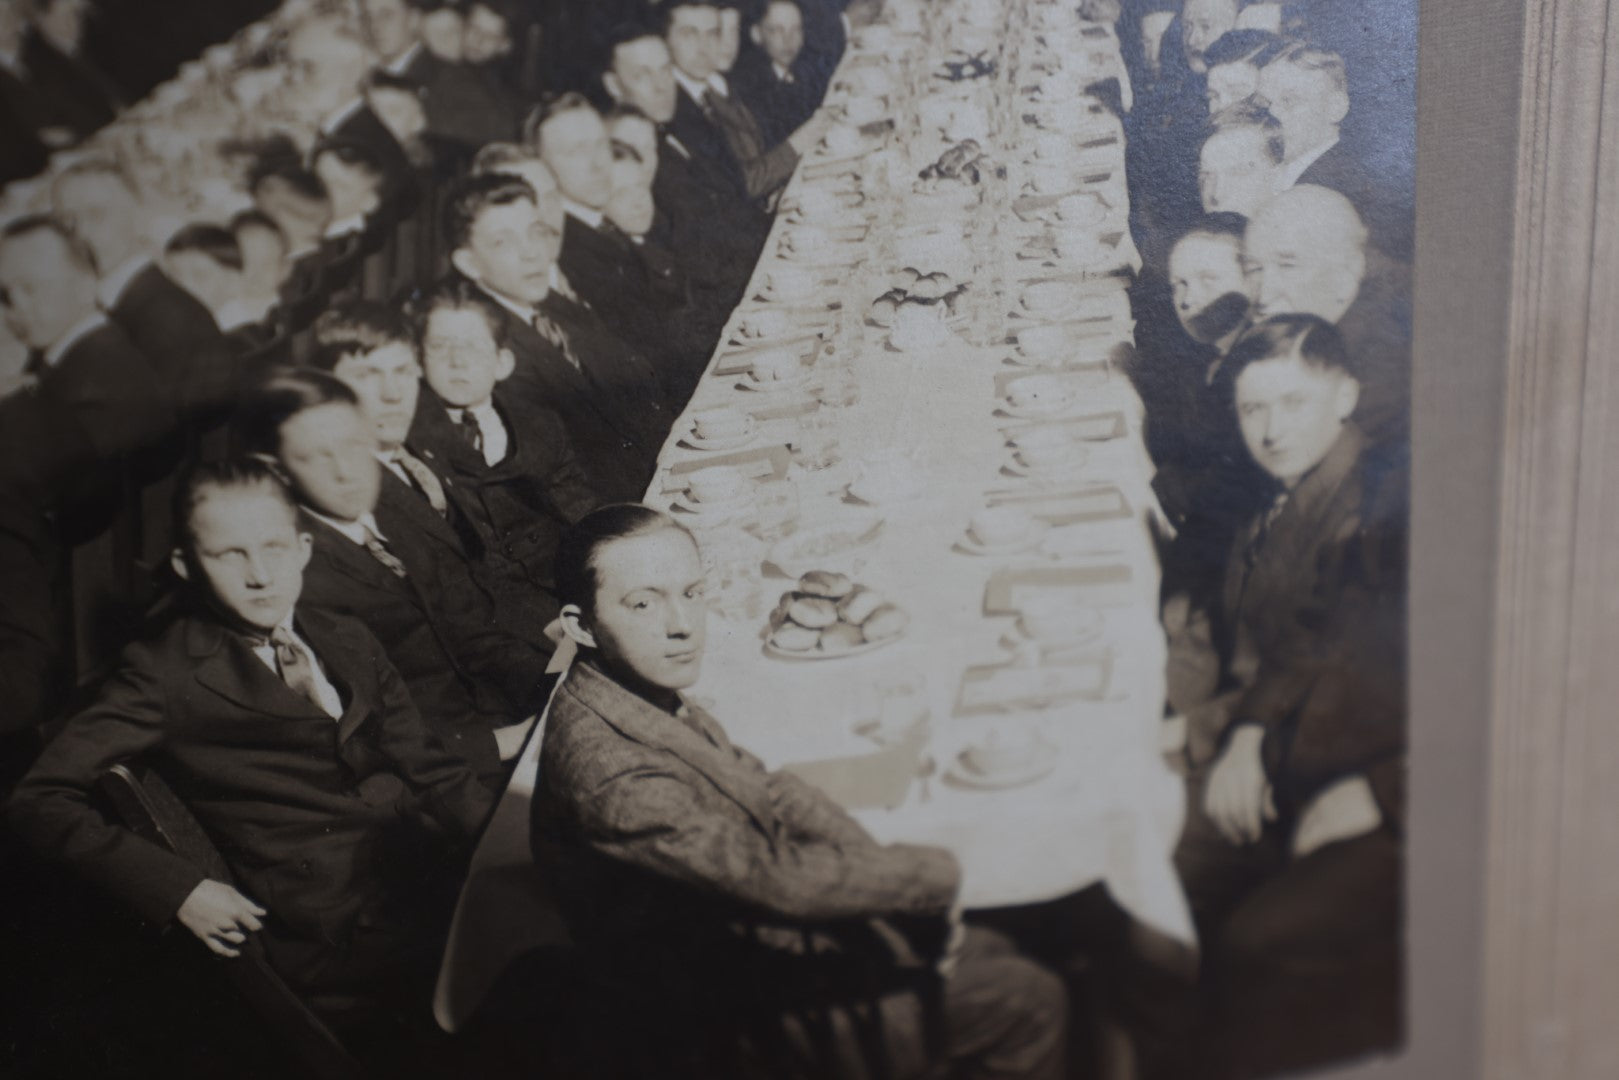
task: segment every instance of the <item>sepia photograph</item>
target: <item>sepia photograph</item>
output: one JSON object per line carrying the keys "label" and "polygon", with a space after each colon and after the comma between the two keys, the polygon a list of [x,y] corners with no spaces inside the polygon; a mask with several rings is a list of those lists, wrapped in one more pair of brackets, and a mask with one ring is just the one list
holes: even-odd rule
{"label": "sepia photograph", "polygon": [[1414,279],[1417,260],[1418,0],[0,0],[0,1076],[31,1077],[1230,1080],[1296,1076],[1402,1055],[1411,1030],[1407,880]]}

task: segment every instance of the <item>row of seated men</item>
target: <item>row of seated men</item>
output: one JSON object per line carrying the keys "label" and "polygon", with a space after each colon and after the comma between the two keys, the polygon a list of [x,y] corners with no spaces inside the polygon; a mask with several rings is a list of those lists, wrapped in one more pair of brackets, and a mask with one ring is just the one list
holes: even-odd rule
{"label": "row of seated men", "polygon": [[182,0],[136,3],[125,0],[7,0],[0,8],[0,183],[33,176],[46,166],[50,153],[73,146],[114,119],[127,104],[141,97],[204,47],[213,44],[272,9],[269,0],[221,4]]}
{"label": "row of seated men", "polygon": [[[721,110],[730,128],[710,119],[682,81],[711,80],[700,94],[717,99],[720,7],[679,3],[662,12],[665,23],[625,24],[595,83],[616,105],[604,115],[582,94],[564,91],[529,112],[521,137],[483,144],[469,154],[463,174],[445,180],[410,167],[425,108],[391,70],[420,46],[420,14],[374,53],[391,59],[353,77],[365,92],[302,157],[278,151],[261,158],[247,177],[256,206],[227,222],[194,224],[168,238],[162,258],[148,259],[142,196],[116,162],[88,161],[64,169],[52,182],[52,214],[9,223],[0,257],[9,324],[34,355],[21,389],[0,404],[17,415],[15,480],[7,484],[6,573],[18,583],[1,606],[18,709],[6,727],[29,730],[49,713],[69,656],[69,634],[119,640],[130,619],[61,609],[60,553],[106,526],[108,491],[74,493],[60,478],[96,472],[86,464],[133,462],[146,534],[131,545],[144,572],[162,567],[168,549],[163,488],[194,430],[216,425],[243,374],[276,362],[309,360],[321,349],[317,321],[323,312],[370,292],[360,280],[381,246],[429,234],[439,254],[381,292],[416,296],[444,281],[467,281],[500,306],[502,343],[518,358],[510,386],[563,416],[571,445],[608,499],[639,496],[671,419],[695,384],[759,254],[774,201],[816,119],[814,99],[792,114],[761,107],[760,116],[794,124],[783,143],[767,145],[749,109]],[[775,53],[790,70],[803,52],[796,6],[780,2],[766,8],[760,39],[786,41]],[[139,612],[152,598],[144,574],[113,589],[119,610]],[[745,163],[768,162],[768,189],[747,186]],[[411,194],[430,196],[434,215],[408,209]],[[369,25],[392,26],[378,6]]]}
{"label": "row of seated men", "polygon": [[[1305,184],[1267,198],[1246,223],[1219,218],[1166,243],[1177,308],[1137,319],[1146,328],[1181,328],[1208,351],[1143,342],[1137,365],[1167,508],[1181,535],[1165,556],[1173,708],[1187,716],[1191,811],[1178,862],[1198,920],[1205,959],[1195,983],[1168,988],[1132,964],[1119,976],[1119,1009],[1143,1030],[1142,1056],[1168,1076],[1255,1075],[1389,1043],[1397,1010],[1398,843],[1403,746],[1400,440],[1367,436],[1380,379],[1344,319],[1371,282],[1363,259],[1314,262],[1320,228],[1357,253],[1367,240],[1352,202]],[[536,836],[550,841],[571,929],[612,959],[603,965],[669,1009],[671,1033],[739,1035],[721,1016],[771,1024],[792,1007],[878,1002],[885,1051],[902,1065],[942,1053],[971,1075],[1061,1075],[1063,984],[979,932],[941,950],[955,892],[949,855],[929,849],[879,849],[822,798],[764,774],[708,719],[672,695],[692,683],[701,660],[700,561],[690,538],[654,513],[616,506],[590,515],[555,539],[551,592],[565,630],[585,652],[560,691],[546,735]],[[202,488],[263,488],[257,503],[279,508],[279,558],[308,549],[299,589],[335,580],[334,605],[354,602],[351,584],[416,593],[450,641],[436,657],[393,620],[365,618],[414,701],[454,682],[496,704],[472,725],[416,701],[432,740],[477,773],[498,775],[545,684],[534,663],[547,648],[488,602],[481,638],[453,609],[480,594],[439,575],[490,573],[444,539],[424,558],[378,514],[390,487],[431,528],[438,516],[426,453],[399,436],[403,387],[415,387],[415,364],[471,454],[490,444],[482,390],[458,403],[451,377],[435,387],[432,354],[480,357],[490,386],[515,378],[495,341],[494,319],[434,290],[408,340],[354,327],[388,322],[375,308],[339,311],[314,336],[336,346],[315,352],[336,378],[297,372],[259,386],[237,429],[242,445],[279,463],[280,475],[196,480],[185,487],[176,571],[256,628],[258,666],[352,732],[355,674],[325,688],[309,669],[339,665],[308,618],[274,641],[293,603],[254,569],[255,589],[277,594],[250,618],[196,565]],[[241,875],[286,900],[288,914],[266,925],[276,901],[178,877],[157,907],[226,952],[268,926],[294,939],[282,970],[313,997],[343,997],[377,978],[376,955],[430,961],[435,949],[388,945],[389,935],[432,914],[391,917],[398,893],[372,881],[339,888],[358,912],[313,947],[295,928],[300,892],[259,866]],[[89,864],[105,848],[83,794],[101,766],[104,736],[55,742],[19,795],[12,818],[41,848]],[[670,39],[636,38],[615,52],[612,85],[638,106],[639,60],[680,53]],[[371,771],[403,776],[428,763],[349,767],[342,780],[366,806],[396,805],[399,788]],[[489,298],[500,258],[459,258],[445,289]],[[809,966],[769,929],[839,920]],[[428,816],[450,823],[466,776],[457,772]],[[122,751],[188,756],[185,739]],[[304,512],[305,542],[289,514],[282,475]],[[941,1008],[945,1041],[915,1046]],[[536,212],[517,231],[540,240],[548,233]],[[551,276],[544,260],[521,261],[531,280]],[[119,719],[142,711],[108,691]],[[868,935],[901,923],[874,955]],[[314,892],[334,877],[297,870]],[[1045,954],[1047,966],[1066,973],[1071,956]],[[273,852],[267,860],[284,873],[295,856]],[[239,538],[224,561],[243,561],[248,542]],[[714,959],[710,981],[682,978]],[[109,719],[93,708],[68,729]],[[511,653],[480,672],[489,647]]]}
{"label": "row of seated men", "polygon": [[1411,12],[1359,4],[1248,3],[1232,0],[1124,3],[1120,31],[1136,96],[1126,127],[1132,230],[1146,264],[1130,290],[1138,328],[1129,370],[1146,406],[1146,442],[1158,471],[1153,485],[1173,535],[1163,546],[1163,618],[1170,645],[1169,712],[1186,732],[1178,762],[1187,774],[1187,819],[1175,860],[1199,931],[1199,963],[1171,977],[1172,963],[1136,966],[1120,978],[1119,1010],[1135,1039],[1146,1076],[1264,1076],[1396,1046],[1402,1029],[1401,874],[1405,756],[1404,578],[1408,488],[1414,21]]}
{"label": "row of seated men", "polygon": [[[194,468],[178,487],[175,608],[124,657],[93,703],[68,721],[12,795],[7,822],[19,835],[160,922],[177,919],[216,952],[231,957],[253,936],[285,979],[337,1024],[384,1005],[424,1019],[465,848],[478,834],[547,685],[542,654],[502,627],[471,581],[442,577],[459,558],[436,558],[381,510],[388,478],[370,397],[318,368],[274,374],[255,387],[236,420],[244,456]],[[583,961],[564,967],[548,954],[496,991],[497,1009],[530,1032],[545,1001],[548,1034],[584,1022],[583,1061],[601,1063],[606,1023],[657,1040],[655,1075],[767,1075],[804,1056],[832,1075],[861,1075],[863,1053],[910,1077],[943,1060],[967,1076],[1065,1076],[1068,953],[1020,956],[1015,938],[959,921],[960,870],[947,850],[877,843],[823,795],[734,747],[719,721],[680,696],[700,675],[705,643],[704,567],[695,539],[665,514],[622,502],[594,510],[559,533],[550,570],[561,628],[581,651],[549,702],[531,840]],[[1342,970],[1265,970],[1275,944],[1252,898],[1312,865],[1310,904],[1272,894],[1268,904],[1309,931],[1317,902],[1350,898],[1378,930],[1377,888],[1359,880],[1368,857],[1398,860],[1376,828],[1318,803],[1321,778],[1345,773],[1396,803],[1401,708],[1385,654],[1398,646],[1399,599],[1370,574],[1389,561],[1360,468],[1364,439],[1350,419],[1358,387],[1335,329],[1313,316],[1276,316],[1256,324],[1231,351],[1234,420],[1251,461],[1288,493],[1282,509],[1246,525],[1227,566],[1227,609],[1240,644],[1222,697],[1237,728],[1219,759],[1233,763],[1250,727],[1265,786],[1255,807],[1244,804],[1249,779],[1217,764],[1205,784],[1223,793],[1182,839],[1186,880],[1246,913],[1247,938],[1228,926],[1208,940],[1244,950],[1242,1013],[1164,1017],[1166,988],[1143,978],[1172,1049],[1197,1046],[1193,1075],[1255,1075],[1239,1062],[1299,1008],[1293,997],[1325,976],[1339,990]],[[141,759],[169,781],[226,853],[236,881],[223,882],[102,817],[92,793],[107,767]],[[477,326],[486,386],[505,365],[491,345],[487,310],[459,306],[465,292],[427,308],[424,340]],[[1295,621],[1301,562],[1327,581],[1310,581],[1320,637],[1306,638]],[[852,1027],[816,1045],[808,1017],[830,1009]],[[562,972],[582,1018],[535,989]],[[1360,1038],[1353,995],[1337,1018],[1346,1050]],[[1345,740],[1343,709],[1358,710],[1366,732]],[[442,365],[459,376],[476,347]],[[1122,996],[1140,973],[1120,971]]]}
{"label": "row of seated men", "polygon": [[[92,161],[61,171],[51,184],[51,215],[10,223],[0,244],[0,284],[10,329],[32,349],[29,369],[1,400],[7,466],[0,482],[0,647],[6,692],[4,787],[37,755],[42,726],[133,635],[173,583],[168,511],[178,461],[199,448],[216,455],[235,438],[219,427],[243,388],[277,360],[320,361],[372,383],[378,435],[397,422],[398,353],[415,350],[422,294],[460,292],[432,354],[448,364],[482,337],[498,373],[511,365],[500,396],[435,398],[405,451],[395,433],[376,513],[408,515],[384,536],[421,580],[363,581],[377,565],[346,566],[354,605],[380,599],[414,664],[414,687],[453,728],[471,715],[512,731],[460,733],[467,754],[492,776],[544,696],[545,625],[558,606],[546,583],[557,528],[600,502],[640,495],[670,420],[703,366],[769,227],[768,199],[747,194],[737,154],[700,111],[684,128],[706,156],[695,157],[636,108],[637,101],[671,117],[680,91],[659,15],[700,24],[686,64],[722,86],[705,54],[729,40],[714,32],[719,9],[687,4],[669,12],[627,11],[601,69],[588,72],[591,100],[625,103],[606,116],[575,95],[559,94],[529,119],[490,130],[485,78],[470,79],[467,65],[500,46],[485,4],[460,9],[463,60],[454,62],[442,11],[379,1],[368,5],[364,48],[323,49],[319,20],[285,43],[288,68],[328,78],[320,63],[337,55],[366,106],[338,110],[325,133],[304,153],[272,146],[245,169],[256,207],[227,221],[200,222],[175,233],[152,260],[144,198],[116,162]],[[378,253],[411,231],[430,234],[441,255],[378,291],[416,293],[414,307],[356,305]],[[795,5],[770,4],[759,40],[774,41],[788,71],[804,48]],[[763,105],[759,116],[794,133],[813,111],[835,58],[818,61],[821,79],[793,113]],[[757,147],[773,148],[735,111],[726,115]],[[434,200],[432,213],[407,208],[409,188]],[[505,400],[520,392],[539,406],[511,409]],[[457,138],[448,148],[434,136],[447,125]],[[492,634],[482,603],[503,620]]]}

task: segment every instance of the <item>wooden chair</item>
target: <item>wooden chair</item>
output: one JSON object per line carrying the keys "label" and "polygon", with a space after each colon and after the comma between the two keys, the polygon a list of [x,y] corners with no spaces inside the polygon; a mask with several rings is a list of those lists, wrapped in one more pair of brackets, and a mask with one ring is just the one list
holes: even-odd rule
{"label": "wooden chair", "polygon": [[[251,938],[238,958],[223,961],[221,965],[234,988],[304,1070],[313,1080],[360,1080],[364,1070],[321,1019],[284,983],[265,960],[261,944]],[[115,765],[101,779],[98,790],[119,822],[138,835],[192,861],[207,877],[231,884],[232,877],[222,857],[197,820],[154,771],[137,772],[123,765]]]}

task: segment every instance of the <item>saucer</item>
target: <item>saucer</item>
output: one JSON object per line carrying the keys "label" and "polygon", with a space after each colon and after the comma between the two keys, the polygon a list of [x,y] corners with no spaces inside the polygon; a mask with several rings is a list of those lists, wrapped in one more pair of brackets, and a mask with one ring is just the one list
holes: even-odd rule
{"label": "saucer", "polygon": [[988,774],[980,773],[968,767],[961,759],[960,755],[953,759],[944,771],[945,778],[958,785],[987,790],[1007,789],[1028,785],[1044,778],[1055,769],[1057,758],[1055,754],[1048,753],[1020,769]]}
{"label": "saucer", "polygon": [[977,556],[994,557],[1018,554],[1028,551],[1039,545],[1051,527],[1049,523],[1040,519],[1033,519],[1030,528],[1019,538],[999,544],[991,545],[983,544],[974,539],[969,530],[963,532],[957,543],[957,547],[963,552]]}
{"label": "saucer", "polygon": [[1074,395],[1065,395],[1045,404],[1018,406],[1003,398],[999,404],[1000,409],[1008,415],[1019,419],[1039,419],[1059,416],[1070,410],[1078,403]]}
{"label": "saucer", "polygon": [[1028,463],[1015,452],[1009,455],[1003,467],[1006,472],[1019,476],[1029,478],[1049,477],[1064,470],[1081,467],[1087,462],[1089,456],[1083,447],[1075,446],[1073,452],[1064,460],[1036,466]]}
{"label": "saucer", "polygon": [[790,379],[763,381],[754,380],[750,375],[744,375],[736,384],[738,389],[767,395],[786,393],[803,389],[809,380],[809,372],[805,372]]}
{"label": "saucer", "polygon": [[712,502],[700,502],[692,498],[689,492],[681,491],[673,497],[670,504],[672,508],[716,522],[730,520],[752,509],[753,504],[751,498],[746,494],[742,494],[733,499],[722,503]]}
{"label": "saucer", "polygon": [[697,450],[708,451],[721,451],[741,448],[753,440],[756,434],[756,425],[752,416],[745,413],[746,419],[744,430],[739,435],[717,439],[705,439],[698,437],[690,427],[680,440],[681,444]]}

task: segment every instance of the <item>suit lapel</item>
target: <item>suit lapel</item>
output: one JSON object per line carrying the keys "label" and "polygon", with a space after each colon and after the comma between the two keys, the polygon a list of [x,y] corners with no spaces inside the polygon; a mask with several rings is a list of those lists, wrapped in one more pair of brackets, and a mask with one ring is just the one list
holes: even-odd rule
{"label": "suit lapel", "polygon": [[715,746],[680,719],[656,707],[622,687],[589,663],[575,663],[570,671],[567,687],[585,706],[625,736],[644,745],[670,753],[707,779],[715,788],[742,808],[768,837],[774,838],[776,818],[765,787],[741,764],[729,742],[713,720],[701,713],[698,724],[716,735],[721,745]]}
{"label": "suit lapel", "polygon": [[320,708],[286,685],[284,681],[253,653],[244,640],[214,623],[198,618],[189,621],[187,633],[189,648],[193,655],[202,658],[193,677],[205,688],[249,712],[296,720],[316,720],[330,725],[332,719]]}
{"label": "suit lapel", "polygon": [[414,604],[425,611],[426,606],[410,579],[402,581],[385,568],[362,546],[353,542],[322,521],[310,520],[310,527],[314,535],[317,553],[322,554],[334,570],[369,587],[388,592],[394,592],[401,588]]}
{"label": "suit lapel", "polygon": [[340,745],[351,737],[373,710],[368,669],[364,660],[353,653],[348,644],[327,621],[316,616],[299,615],[297,623],[299,632],[315,651],[328,679],[337,687],[346,705],[337,725],[337,740]]}

